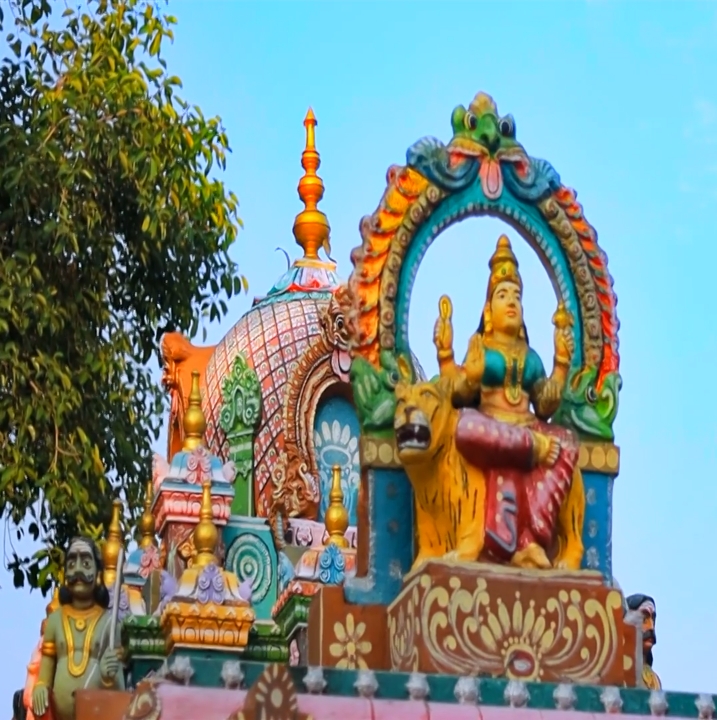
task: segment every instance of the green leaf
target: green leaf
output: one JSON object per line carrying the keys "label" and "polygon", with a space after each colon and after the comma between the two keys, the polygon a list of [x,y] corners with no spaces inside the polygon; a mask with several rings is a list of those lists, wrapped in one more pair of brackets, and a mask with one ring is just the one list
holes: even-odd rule
{"label": "green leaf", "polygon": [[162,39],[162,34],[159,32],[157,32],[152,40],[149,48],[149,52],[150,56],[155,56],[159,53]]}

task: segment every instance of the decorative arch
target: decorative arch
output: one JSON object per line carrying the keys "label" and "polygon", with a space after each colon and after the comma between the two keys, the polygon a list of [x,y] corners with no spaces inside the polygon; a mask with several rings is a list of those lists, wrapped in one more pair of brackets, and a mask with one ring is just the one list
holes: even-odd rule
{"label": "decorative arch", "polygon": [[517,140],[512,116],[500,116],[493,98],[480,92],[467,109],[459,105],[452,114],[453,136],[447,145],[434,138],[423,138],[409,148],[405,166],[392,166],[387,172],[386,187],[377,210],[360,221],[361,245],[350,254],[354,268],[349,283],[352,293],[352,383],[362,429],[362,490],[366,504],[363,527],[358,534],[369,541],[359,545],[361,576],[346,581],[345,591],[348,601],[364,604],[391,602],[401,586],[402,576],[411,565],[413,540],[412,491],[394,450],[393,415],[398,356],[411,357],[408,339],[408,316],[412,288],[421,260],[436,237],[449,226],[467,217],[495,216],[513,226],[537,253],[548,273],[558,298],[573,315],[576,349],[570,377],[556,421],[577,431],[582,440],[580,459],[586,490],[586,565],[611,577],[611,508],[612,486],[620,458],[612,442],[620,388],[617,301],[605,254],[598,244],[596,231],[585,218],[575,191],[563,185],[557,172],[548,161],[532,158]]}
{"label": "decorative arch", "polygon": [[[435,138],[423,138],[408,149],[406,167],[392,166],[387,173],[387,186],[377,210],[360,221],[362,244],[352,252],[353,271],[350,282],[355,299],[353,323],[356,330],[352,352],[379,369],[381,350],[408,354],[408,313],[412,287],[423,256],[436,237],[450,225],[468,217],[495,216],[512,225],[539,255],[558,296],[575,317],[576,351],[573,361],[573,376],[560,419],[585,436],[612,441],[612,427],[617,409],[617,395],[620,388],[617,301],[605,254],[598,244],[597,233],[585,218],[575,191],[565,187],[549,162],[532,158],[513,138],[508,152],[490,151],[479,138],[465,139],[471,132],[456,130],[456,118],[472,115],[492,116],[499,127],[503,122],[492,99],[480,92],[468,110],[459,106],[454,112],[454,136],[447,146]],[[490,186],[490,172],[496,186]]]}
{"label": "decorative arch", "polygon": [[[308,347],[296,364],[288,380],[285,400],[283,406],[284,447],[272,474],[273,488],[269,518],[278,546],[282,543],[281,534],[289,517],[300,517],[315,520],[319,509],[319,470],[314,439],[314,424],[320,402],[333,392],[346,391],[350,399],[351,390],[348,381],[349,360],[348,349],[348,324],[346,319],[350,311],[350,294],[347,285],[341,285],[335,290],[320,316],[321,334],[318,340]],[[284,523],[276,522],[283,517]]]}

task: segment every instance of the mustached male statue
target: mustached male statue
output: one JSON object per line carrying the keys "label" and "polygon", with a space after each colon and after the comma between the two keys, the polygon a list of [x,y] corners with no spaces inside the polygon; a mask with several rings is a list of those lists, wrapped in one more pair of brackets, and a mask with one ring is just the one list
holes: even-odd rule
{"label": "mustached male statue", "polygon": [[124,689],[118,626],[114,643],[110,642],[111,613],[109,609],[110,595],[103,581],[103,563],[98,547],[90,538],[76,538],[71,541],[65,557],[64,582],[59,594],[60,607],[49,615],[42,640],[39,676],[32,693],[32,709],[36,719],[75,720],[75,691],[83,689]]}
{"label": "mustached male statue", "polygon": [[653,648],[657,641],[655,629],[656,617],[656,607],[654,599],[644,594],[633,594],[626,599],[628,610],[640,612],[642,616],[643,662],[642,678],[646,687],[651,690],[658,690],[662,689],[660,678],[653,669]]}

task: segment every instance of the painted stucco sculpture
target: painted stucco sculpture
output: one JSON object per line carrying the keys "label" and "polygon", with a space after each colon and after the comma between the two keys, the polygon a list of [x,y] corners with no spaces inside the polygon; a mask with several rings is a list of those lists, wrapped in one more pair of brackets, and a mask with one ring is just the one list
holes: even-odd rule
{"label": "painted stucco sculpture", "polygon": [[[313,112],[308,112],[299,195],[304,205],[293,227],[302,255],[214,348],[198,348],[176,334],[164,338],[165,383],[171,396],[169,457],[156,457],[137,542],[122,569],[116,559],[123,539],[118,505],[102,550],[107,573],[121,573],[119,604],[130,693],[77,692],[78,720],[102,708],[106,718],[171,720],[199,707],[204,720],[304,717],[381,718],[489,718],[493,715],[565,712],[712,717],[714,696],[664,692],[652,665],[655,611],[649,596],[625,597],[612,576],[612,487],[620,466],[613,430],[620,387],[616,301],[605,255],[575,196],[548,162],[532,158],[517,139],[515,121],[482,92],[467,106],[453,110],[449,143],[426,137],[408,148],[405,166],[390,168],[379,208],[360,223],[361,243],[352,253],[353,272],[348,283],[339,282],[330,252],[330,223],[318,206],[323,194]],[[408,342],[407,324],[413,281],[425,251],[443,229],[463,218],[482,215],[500,216],[539,253],[556,291],[552,363],[544,363],[531,346],[523,320],[522,281],[513,247],[519,235],[491,237],[484,250],[490,269],[488,290],[476,296],[476,330],[462,359],[455,355],[451,300],[442,296],[433,333],[440,374],[428,382]]]}
{"label": "painted stucco sculpture", "polygon": [[[548,379],[538,355],[527,345],[522,317],[520,276],[508,240],[502,236],[492,262],[489,295],[478,332],[471,339],[466,359],[461,366],[454,360],[451,301],[444,295],[434,335],[441,375],[435,382],[412,384],[413,373],[403,360],[404,381],[396,387],[397,405],[394,422],[399,457],[412,483],[416,499],[416,528],[418,548],[413,568],[430,558],[464,561],[485,559],[526,568],[551,568],[579,569],[583,553],[582,535],[585,500],[581,474],[577,466],[577,440],[566,430],[544,422],[559,401],[571,350],[563,328],[556,328],[556,368]],[[531,399],[536,408],[536,416],[528,410]]]}
{"label": "painted stucco sculpture", "polygon": [[653,669],[653,648],[657,641],[656,632],[656,622],[657,614],[655,602],[652,597],[640,593],[629,596],[626,600],[628,611],[639,614],[643,656],[642,679],[646,687],[651,690],[658,691],[663,688],[659,677]]}
{"label": "painted stucco sculpture", "polygon": [[72,540],[65,554],[64,581],[59,593],[60,607],[49,614],[43,635],[39,674],[32,693],[32,711],[36,718],[51,717],[61,720],[75,720],[75,692],[84,689],[124,689],[119,637],[111,638],[111,618],[109,593],[104,584],[102,556],[94,542],[86,537]]}

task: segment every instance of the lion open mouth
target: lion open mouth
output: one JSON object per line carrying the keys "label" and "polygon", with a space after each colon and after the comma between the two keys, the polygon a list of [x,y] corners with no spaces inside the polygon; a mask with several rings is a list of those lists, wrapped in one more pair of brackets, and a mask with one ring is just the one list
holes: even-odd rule
{"label": "lion open mouth", "polygon": [[399,451],[413,449],[424,450],[429,447],[431,440],[431,434],[430,427],[422,422],[407,422],[395,428],[397,446]]}

